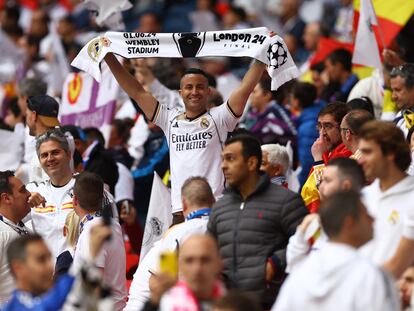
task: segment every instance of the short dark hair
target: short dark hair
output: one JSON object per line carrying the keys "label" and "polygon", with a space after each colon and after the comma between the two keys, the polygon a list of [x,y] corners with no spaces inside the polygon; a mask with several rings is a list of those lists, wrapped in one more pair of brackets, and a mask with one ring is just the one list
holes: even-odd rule
{"label": "short dark hair", "polygon": [[322,227],[329,238],[333,238],[337,236],[341,232],[345,218],[349,216],[356,220],[360,215],[361,202],[359,193],[355,191],[347,191],[345,192],[341,191],[333,194],[323,201],[318,212],[321,220]]}
{"label": "short dark hair", "polygon": [[90,212],[98,211],[102,209],[102,205],[104,193],[104,184],[102,178],[98,175],[92,172],[84,171],[75,177],[76,181],[73,190],[76,196],[80,206],[84,210]]}
{"label": "short dark hair", "polygon": [[313,105],[317,97],[317,91],[316,87],[312,84],[307,82],[298,82],[293,86],[292,93],[293,97],[298,100],[301,107],[305,108],[309,107]]}
{"label": "short dark hair", "polygon": [[355,98],[347,102],[347,105],[349,105],[352,111],[353,110],[365,110],[374,115],[374,108],[372,100],[368,97],[364,96],[363,97],[357,98]]}
{"label": "short dark hair", "polygon": [[328,162],[327,166],[336,166],[340,173],[340,178],[347,179],[351,180],[352,186],[351,184],[352,189],[356,191],[360,191],[364,187],[365,183],[365,178],[363,170],[356,160],[349,158],[345,158],[342,157],[338,158],[334,158]]}
{"label": "short dark hair", "polygon": [[395,155],[394,164],[402,171],[406,171],[409,166],[411,162],[411,154],[410,150],[409,145],[406,141],[403,133],[394,123],[390,122],[374,120],[368,122],[364,124],[360,131],[359,138],[366,140],[372,140],[380,146],[381,150],[384,155],[388,155],[392,154]]}
{"label": "short dark hair", "polygon": [[43,241],[43,238],[38,234],[34,233],[32,234],[28,234],[19,236],[10,243],[7,249],[7,259],[8,263],[11,272],[14,276],[14,272],[12,269],[12,265],[11,265],[13,261],[20,261],[25,262],[27,257],[27,246],[32,243]]}
{"label": "short dark hair", "polygon": [[358,136],[361,128],[365,123],[369,121],[374,120],[374,118],[373,114],[372,114],[366,110],[359,109],[355,109],[346,114],[344,118],[350,130],[354,135]]}
{"label": "short dark hair", "polygon": [[325,115],[329,114],[333,116],[335,121],[339,124],[340,124],[344,116],[350,111],[350,107],[346,104],[342,102],[338,101],[337,101],[330,103],[321,109],[318,115],[318,118]]}
{"label": "short dark hair", "polygon": [[204,76],[207,80],[209,83],[210,81],[210,77],[204,70],[197,68],[192,67],[185,70],[182,76],[182,78],[187,75],[191,74],[195,74]]}
{"label": "short dark hair", "polygon": [[256,296],[255,296],[250,293],[244,292],[240,290],[232,289],[227,294],[220,298],[214,303],[214,307],[216,308],[234,311],[258,311],[262,310],[259,302]]}
{"label": "short dark hair", "polygon": [[400,66],[396,67],[395,67],[391,70],[390,75],[391,79],[396,77],[399,76],[404,79],[404,84],[407,89],[411,89],[414,85],[414,63],[406,63]]}
{"label": "short dark hair", "polygon": [[349,71],[349,73],[352,69],[352,53],[346,49],[340,48],[339,48],[330,53],[327,57],[333,64],[339,63],[343,65],[344,70]]}
{"label": "short dark hair", "polygon": [[246,160],[250,158],[251,157],[256,157],[258,161],[257,171],[259,173],[262,160],[262,154],[260,141],[254,136],[251,134],[237,134],[230,137],[226,140],[224,144],[225,146],[229,145],[233,143],[240,142],[242,146],[242,154],[244,159]]}
{"label": "short dark hair", "polygon": [[193,204],[199,207],[210,207],[214,204],[215,200],[212,190],[206,178],[198,176],[194,176],[187,179],[184,183],[181,189],[181,193],[184,198],[189,201],[190,204]]}
{"label": "short dark hair", "polygon": [[7,170],[5,171],[0,171],[0,194],[3,193],[12,193],[12,188],[10,184],[10,177],[15,176],[13,171]]}

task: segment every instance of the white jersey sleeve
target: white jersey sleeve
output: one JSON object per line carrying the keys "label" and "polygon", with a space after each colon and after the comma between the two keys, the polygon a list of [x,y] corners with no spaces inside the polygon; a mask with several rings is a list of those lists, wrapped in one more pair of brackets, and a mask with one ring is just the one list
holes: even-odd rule
{"label": "white jersey sleeve", "polygon": [[157,101],[157,106],[155,110],[152,122],[161,128],[166,136],[167,138],[169,134],[170,122],[175,116],[180,114],[178,110],[176,109],[170,109],[165,105],[161,104]]}
{"label": "white jersey sleeve", "polygon": [[228,101],[217,107],[215,107],[210,110],[210,114],[211,114],[213,118],[217,123],[216,125],[220,128],[226,129],[228,133],[234,130],[240,118],[236,116],[232,110],[230,106]]}

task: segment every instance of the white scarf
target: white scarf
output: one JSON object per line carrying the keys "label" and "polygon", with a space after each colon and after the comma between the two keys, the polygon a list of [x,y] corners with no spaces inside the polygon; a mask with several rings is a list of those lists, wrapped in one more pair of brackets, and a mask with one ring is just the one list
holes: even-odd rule
{"label": "white scarf", "polygon": [[89,73],[100,83],[101,75],[99,65],[107,53],[111,52],[127,58],[166,57],[170,58],[215,56],[248,57],[254,58],[266,64],[269,75],[272,79],[272,90],[275,90],[284,83],[298,76],[299,72],[283,40],[278,36],[269,37],[269,29],[264,27],[239,30],[202,32],[196,33],[139,33],[117,32],[107,32],[102,36],[98,36],[87,43],[73,61],[71,65]]}

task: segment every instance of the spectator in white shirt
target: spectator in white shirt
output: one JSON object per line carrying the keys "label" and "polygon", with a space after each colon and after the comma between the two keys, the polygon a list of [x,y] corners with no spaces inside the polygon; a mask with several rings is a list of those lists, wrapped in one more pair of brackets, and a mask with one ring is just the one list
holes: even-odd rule
{"label": "spectator in white shirt", "polygon": [[[75,212],[80,217],[80,233],[74,256],[74,267],[76,270],[90,253],[90,231],[94,224],[103,222],[101,216],[105,213],[110,214],[112,208],[110,204],[102,208],[102,204],[104,199],[104,184],[101,178],[97,175],[93,173],[85,171],[78,175],[73,189],[74,193],[73,199]],[[103,245],[101,252],[95,259],[95,265],[102,270],[103,277],[103,281],[111,286],[114,303],[114,310],[123,310],[125,306],[126,292],[125,284],[126,282],[126,257],[123,239],[122,232],[119,222],[115,221],[110,223],[112,234],[110,240]]]}
{"label": "spectator in white shirt", "polygon": [[166,251],[176,251],[191,234],[202,234],[206,232],[209,215],[211,210],[210,208],[214,203],[215,200],[210,186],[205,178],[201,177],[191,177],[185,181],[181,191],[182,195],[183,211],[185,221],[174,226],[165,233],[161,240],[158,241],[145,256],[141,262],[135,274],[130,288],[127,307],[126,306],[125,311],[141,310],[145,303],[150,297],[150,285],[159,273],[159,258],[160,254]]}
{"label": "spectator in white shirt", "polygon": [[411,204],[414,200],[414,177],[407,175],[406,171],[411,161],[411,154],[409,146],[405,139],[403,132],[392,123],[381,121],[370,121],[361,128],[358,148],[362,154],[359,161],[363,168],[366,179],[374,182],[362,190],[364,203],[374,219],[374,239],[360,250],[377,264],[385,264],[385,268],[398,279],[402,273],[414,260],[414,211]]}
{"label": "spectator in white shirt", "polygon": [[322,249],[311,254],[288,278],[282,288],[276,303],[272,309],[280,311],[287,310],[291,311],[300,310],[352,310],[356,311],[361,310],[399,310],[399,302],[395,287],[391,278],[368,260],[360,256],[357,249],[371,239],[373,235],[372,217],[368,213],[357,192],[339,192],[334,194],[322,203],[319,212],[323,228],[330,239]]}
{"label": "spectator in white shirt", "polygon": [[0,174],[0,254],[0,306],[9,299],[12,292],[15,286],[14,281],[7,262],[6,250],[12,241],[21,235],[27,234],[28,230],[21,221],[30,211],[28,200],[30,194],[26,189],[24,185],[19,179],[14,176],[13,172],[9,171],[2,171]]}

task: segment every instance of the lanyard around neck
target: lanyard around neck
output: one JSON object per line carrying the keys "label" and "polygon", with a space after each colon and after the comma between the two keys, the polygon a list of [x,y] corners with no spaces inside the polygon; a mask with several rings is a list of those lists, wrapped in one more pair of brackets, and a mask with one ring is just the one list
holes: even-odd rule
{"label": "lanyard around neck", "polygon": [[6,218],[4,216],[0,215],[0,221],[1,221],[8,226],[14,230],[19,235],[25,235],[29,233],[26,229],[23,223],[20,221],[18,225],[15,224]]}

